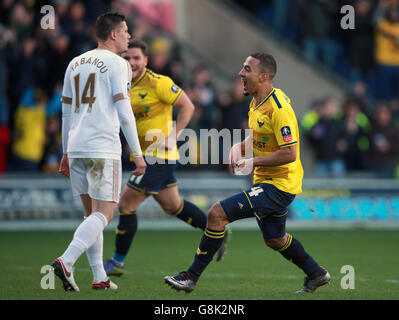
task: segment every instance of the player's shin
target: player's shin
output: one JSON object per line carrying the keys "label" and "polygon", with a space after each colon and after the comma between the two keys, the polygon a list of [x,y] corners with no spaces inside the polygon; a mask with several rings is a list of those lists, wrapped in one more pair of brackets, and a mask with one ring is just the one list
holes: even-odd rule
{"label": "player's shin", "polygon": [[191,226],[205,230],[207,221],[207,217],[205,213],[194,204],[189,201],[185,200],[183,200],[180,208],[174,214],[177,218],[191,225]]}
{"label": "player's shin", "polygon": [[124,263],[125,258],[130,248],[132,242],[137,230],[137,218],[136,211],[121,211],[119,218],[119,223],[116,230],[116,239],[115,241],[116,249],[113,259],[120,263]]}
{"label": "player's shin", "polygon": [[223,243],[224,235],[224,230],[214,230],[206,228],[198,248],[195,255],[194,260],[192,264],[189,268],[191,272],[198,276],[202,275],[201,274],[212,260],[215,254]]}
{"label": "player's shin", "polygon": [[67,267],[71,267],[76,261],[80,256],[80,255],[93,245],[96,241],[98,237],[108,223],[107,219],[102,213],[98,212],[94,212],[79,225],[74,234],[74,237],[67,249],[61,257],[62,260]]}
{"label": "player's shin", "polygon": [[309,276],[316,272],[321,267],[317,263],[304,249],[301,243],[291,235],[287,234],[288,235],[286,243],[283,247],[277,250],[283,257],[297,265],[300,268]]}
{"label": "player's shin", "polygon": [[108,278],[104,269],[103,262],[103,231],[98,237],[94,244],[90,247],[87,249],[86,254],[91,268],[93,273],[93,281],[96,282],[100,282],[107,281]]}

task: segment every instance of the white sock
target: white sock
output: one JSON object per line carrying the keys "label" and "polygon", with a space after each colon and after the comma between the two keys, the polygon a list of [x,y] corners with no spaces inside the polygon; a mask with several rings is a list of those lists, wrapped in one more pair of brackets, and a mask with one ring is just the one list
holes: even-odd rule
{"label": "white sock", "polygon": [[73,239],[64,253],[60,258],[61,258],[67,268],[71,268],[73,265],[81,255],[84,252],[93,245],[96,241],[100,234],[108,223],[107,219],[102,213],[98,212],[94,212],[81,223],[75,231]]}
{"label": "white sock", "polygon": [[101,232],[94,244],[89,248],[87,249],[86,254],[91,268],[93,273],[93,281],[96,282],[100,282],[105,281],[109,278],[108,277],[104,269],[103,260],[103,232]]}

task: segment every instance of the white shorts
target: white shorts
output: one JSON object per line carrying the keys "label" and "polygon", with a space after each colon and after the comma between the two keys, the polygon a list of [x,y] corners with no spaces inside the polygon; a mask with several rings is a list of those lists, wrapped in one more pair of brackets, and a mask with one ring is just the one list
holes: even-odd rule
{"label": "white shorts", "polygon": [[76,195],[88,194],[92,199],[115,202],[119,201],[121,189],[121,179],[122,175],[121,160],[105,159],[77,158],[70,158],[69,161],[70,176],[73,194]]}

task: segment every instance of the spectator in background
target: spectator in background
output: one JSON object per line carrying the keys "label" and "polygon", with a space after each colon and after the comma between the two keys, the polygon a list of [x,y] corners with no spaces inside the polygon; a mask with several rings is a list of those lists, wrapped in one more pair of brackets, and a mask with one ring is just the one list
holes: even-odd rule
{"label": "spectator in background", "polygon": [[305,136],[314,150],[316,161],[315,170],[317,174],[323,177],[342,178],[346,172],[346,167],[344,155],[347,150],[345,131],[344,124],[341,118],[341,112],[339,108],[339,104],[337,100],[332,98],[328,98],[316,104],[312,111],[306,114],[303,119],[301,124],[305,131]]}
{"label": "spectator in background", "polygon": [[39,164],[42,158],[43,154],[45,139],[45,134],[46,116],[45,112],[46,106],[46,98],[43,91],[37,88],[29,87],[23,93],[20,103],[15,114],[15,127],[12,145],[12,158],[9,167],[10,171],[39,171]]}
{"label": "spectator in background", "polygon": [[62,147],[62,140],[61,130],[60,119],[62,112],[62,81],[56,84],[53,95],[49,100],[46,106],[46,137],[42,160],[40,164],[41,170],[48,173],[57,173],[59,168],[59,164],[61,160],[63,154]]}
{"label": "spectator in background", "polygon": [[95,47],[95,44],[91,43],[88,34],[88,24],[85,18],[86,7],[82,2],[78,1],[72,3],[69,11],[69,22],[66,28],[66,31],[69,36],[69,52],[70,56],[76,56]]}
{"label": "spectator in background", "polygon": [[19,43],[25,38],[33,36],[32,35],[33,28],[32,24],[33,24],[34,13],[25,6],[24,6],[23,2],[18,2],[11,8],[11,14],[10,23],[13,27],[16,34],[16,37]]}
{"label": "spectator in background", "polygon": [[243,130],[248,128],[248,120],[242,120],[247,118],[249,101],[248,102],[248,98],[243,95],[243,85],[241,80],[237,78],[232,82],[230,90],[228,93],[220,95],[218,98],[218,102],[217,106],[221,112],[221,118],[220,129],[227,128],[232,132],[233,129],[241,129]]}
{"label": "spectator in background", "polygon": [[[232,139],[240,139],[237,141],[243,141],[245,138],[245,132],[244,130],[248,128],[248,123],[247,116],[249,111],[248,106],[250,102],[249,98],[243,95],[243,84],[240,78],[236,78],[232,83],[229,92],[221,95],[218,97],[217,106],[221,114],[221,119],[219,127],[220,130],[225,129],[229,129],[231,139],[230,146],[238,142]],[[229,169],[228,165],[222,163],[227,163],[228,159],[228,153],[223,155],[223,143],[227,143],[221,137],[219,140],[219,151],[220,161],[219,161],[221,169],[228,171]],[[241,129],[241,135],[236,137],[234,135],[233,129]]]}
{"label": "spectator in background", "polygon": [[12,97],[12,101],[18,103],[20,101],[22,92],[27,88],[36,85],[36,77],[41,76],[47,71],[39,69],[36,51],[37,39],[30,37],[23,40],[21,44],[21,47],[17,49],[16,53],[11,57],[12,61],[10,69],[12,71],[9,78],[10,82],[10,90]]}
{"label": "spectator in background", "polygon": [[370,134],[369,141],[370,139],[370,147],[367,158],[366,167],[368,170],[376,172],[382,177],[388,178],[392,178],[394,173],[394,168],[399,158],[399,129],[393,126],[392,119],[392,114],[390,108],[384,103],[380,103],[375,111],[372,128]]}
{"label": "spectator in background", "polygon": [[6,171],[7,163],[7,151],[11,136],[9,125],[9,108],[7,94],[7,84],[8,70],[6,62],[6,51],[5,46],[6,42],[3,38],[4,34],[4,30],[0,30],[0,172]]}
{"label": "spectator in background", "polygon": [[87,9],[85,13],[85,17],[86,21],[90,24],[95,24],[97,17],[103,13],[111,11],[111,5],[115,5],[115,1],[103,0],[82,0],[85,5]]}
{"label": "spectator in background", "polygon": [[370,0],[356,0],[354,4],[355,12],[355,28],[346,30],[343,34],[346,38],[346,43],[348,50],[348,58],[352,68],[350,77],[352,81],[358,81],[367,82],[369,76],[374,67],[374,40],[372,36],[374,29],[372,18],[373,8]]}
{"label": "spectator in background", "polygon": [[46,117],[48,118],[54,116],[61,115],[62,111],[62,101],[61,103],[62,97],[62,82],[59,82],[55,84],[54,92],[52,96],[49,100],[46,107]]}
{"label": "spectator in background", "polygon": [[0,4],[0,18],[1,24],[6,25],[6,26],[10,25],[10,21],[12,9],[13,4],[14,0],[2,0]]}
{"label": "spectator in background", "polygon": [[390,109],[392,113],[392,124],[394,127],[399,128],[399,99],[393,99],[390,103]]}
{"label": "spectator in background", "polygon": [[[177,85],[181,86],[183,81],[183,68],[181,63],[179,59],[181,57],[176,57],[175,48],[172,52],[173,46],[172,48],[168,40],[162,37],[157,37],[151,42],[150,49],[149,68],[156,73],[163,74],[169,76]],[[171,56],[173,52],[175,56]]]}
{"label": "spectator in background", "polygon": [[183,87],[184,85],[184,71],[183,60],[181,54],[181,48],[177,39],[175,36],[171,36],[170,39],[171,44],[170,55],[170,59],[171,77],[178,86]]}
{"label": "spectator in background", "polygon": [[371,127],[369,119],[364,112],[362,112],[361,108],[357,101],[352,99],[348,99],[344,102],[343,111],[343,116],[345,136],[344,143],[345,149],[346,151],[344,156],[346,165],[348,171],[358,171],[364,169],[364,155],[369,148],[368,132],[369,134]]}
{"label": "spectator in background", "polygon": [[61,33],[65,33],[65,35],[68,31],[69,18],[68,16],[69,4],[69,0],[57,0],[55,4],[55,9],[57,25],[58,31]]}
{"label": "spectator in background", "polygon": [[213,119],[216,97],[216,92],[214,87],[212,83],[212,78],[211,71],[204,65],[199,65],[194,69],[193,76],[193,83],[189,92],[192,96],[190,97],[197,108],[197,112],[199,112],[199,129],[209,129],[214,127]]}
{"label": "spectator in background", "polygon": [[[216,101],[216,93],[212,83],[212,78],[210,70],[205,65],[198,65],[193,72],[193,83],[184,90],[195,106],[195,108],[193,116],[188,127],[196,131],[196,132],[199,137],[201,129],[209,129],[217,127],[215,122],[214,124]],[[206,145],[200,144],[200,139],[197,142],[197,150],[199,150],[197,160],[204,164],[206,160],[209,165],[211,162],[211,154],[219,151],[216,149],[211,148],[216,146],[213,144],[208,144],[206,149]],[[207,168],[211,169],[211,167],[202,165],[201,168]]]}
{"label": "spectator in background", "polygon": [[399,7],[389,7],[384,16],[378,20],[376,28],[376,48],[375,55],[378,66],[378,77],[379,89],[377,95],[378,98],[384,100],[389,101],[395,98],[399,98]]}
{"label": "spectator in background", "polygon": [[353,86],[351,91],[348,96],[359,104],[362,111],[363,111],[368,115],[370,107],[369,108],[369,103],[367,97],[367,85],[365,82],[361,81],[357,81]]}
{"label": "spectator in background", "polygon": [[339,11],[335,1],[323,0],[299,0],[298,2],[300,10],[303,44],[305,57],[312,62],[321,61],[331,68],[335,66],[338,49],[338,44],[335,38],[334,30],[334,26],[338,25],[336,16]]}
{"label": "spectator in background", "polygon": [[43,172],[50,173],[58,173],[59,165],[63,154],[62,145],[61,129],[60,120],[57,115],[51,115],[47,120],[46,133],[45,142],[42,161],[40,166]]}
{"label": "spectator in background", "polygon": [[69,48],[69,39],[66,35],[62,34],[57,34],[53,40],[51,51],[51,54],[48,55],[50,62],[52,72],[50,76],[50,82],[54,85],[55,84],[59,85],[63,83],[63,79],[65,71],[69,63],[73,57],[70,53]]}
{"label": "spectator in background", "polygon": [[[273,20],[273,25],[277,30],[278,32],[282,34],[295,43],[298,44],[300,30],[300,26],[301,16],[299,15],[298,4],[298,0],[273,0],[274,9],[272,18]],[[264,15],[265,20],[268,19]],[[260,13],[262,17],[262,13],[260,12]]]}
{"label": "spectator in background", "polygon": [[150,45],[150,60],[149,66],[150,64],[150,69],[157,73],[163,74],[171,77],[171,70],[169,62],[170,56],[170,51],[169,44],[167,40],[159,37],[153,40]]}
{"label": "spectator in background", "polygon": [[8,110],[6,106],[4,105],[0,105],[0,173],[5,172],[7,169],[7,154],[8,146],[10,142],[11,138],[11,132],[8,126]]}

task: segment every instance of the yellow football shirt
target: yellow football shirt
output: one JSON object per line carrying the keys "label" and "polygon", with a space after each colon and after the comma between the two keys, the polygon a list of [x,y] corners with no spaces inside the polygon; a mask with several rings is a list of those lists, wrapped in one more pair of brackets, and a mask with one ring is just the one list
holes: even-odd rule
{"label": "yellow football shirt", "polygon": [[254,170],[254,183],[268,183],[272,184],[282,191],[294,194],[299,194],[302,190],[303,169],[300,159],[299,136],[299,132],[297,120],[294,111],[291,106],[289,98],[279,89],[275,88],[270,93],[261,103],[255,106],[253,98],[250,104],[249,117],[249,127],[252,132],[253,152],[254,156],[265,156],[287,146],[297,145],[297,159],[293,162],[278,166],[256,166]]}
{"label": "yellow football shirt", "polygon": [[399,42],[394,38],[398,39],[399,35],[399,23],[390,23],[387,19],[382,19],[378,24],[376,30],[376,50],[375,54],[377,63],[388,65],[399,66]]}
{"label": "yellow football shirt", "polygon": [[15,125],[16,137],[13,146],[13,153],[23,159],[35,162],[39,162],[43,155],[45,140],[46,112],[44,104],[33,107],[26,107],[20,104],[15,114]]}
{"label": "yellow football shirt", "polygon": [[[173,122],[173,106],[183,92],[169,77],[155,73],[146,68],[144,72],[132,85],[130,91],[131,104],[136,120],[137,130],[141,147],[145,156],[152,156],[163,159],[174,160],[179,160],[177,146],[170,150],[163,151],[155,149],[150,146],[161,137],[165,137],[169,136],[173,129],[172,120]],[[133,156],[131,152],[130,158],[133,162]]]}

